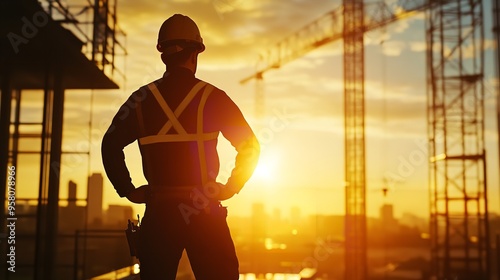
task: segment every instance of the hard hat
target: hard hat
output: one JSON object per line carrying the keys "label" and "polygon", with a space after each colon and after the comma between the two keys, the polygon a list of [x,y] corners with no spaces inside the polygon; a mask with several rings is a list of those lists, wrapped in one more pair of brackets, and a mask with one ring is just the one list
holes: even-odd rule
{"label": "hard hat", "polygon": [[196,46],[199,52],[203,52],[205,48],[200,32],[195,22],[187,16],[180,14],[175,14],[164,21],[159,31],[157,49],[159,51],[168,55],[178,52],[189,46]]}

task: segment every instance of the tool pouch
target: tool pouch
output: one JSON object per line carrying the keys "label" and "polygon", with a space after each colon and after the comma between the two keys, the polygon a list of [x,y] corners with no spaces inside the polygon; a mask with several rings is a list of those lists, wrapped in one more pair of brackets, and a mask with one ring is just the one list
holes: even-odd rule
{"label": "tool pouch", "polygon": [[228,214],[227,208],[226,206],[222,206],[220,202],[216,203],[211,203],[204,209],[205,213],[213,216],[222,217],[227,217],[227,212]]}
{"label": "tool pouch", "polygon": [[133,256],[138,257],[139,255],[139,239],[140,229],[139,225],[134,225],[134,223],[129,220],[128,221],[127,229],[125,231],[130,252],[130,255]]}

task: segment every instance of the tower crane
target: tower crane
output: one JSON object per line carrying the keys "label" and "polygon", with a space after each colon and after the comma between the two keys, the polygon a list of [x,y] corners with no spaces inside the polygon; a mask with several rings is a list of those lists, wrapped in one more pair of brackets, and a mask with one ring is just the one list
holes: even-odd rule
{"label": "tower crane", "polygon": [[344,31],[342,18],[349,12],[343,8],[351,3],[363,3],[365,19],[361,23],[362,32],[368,32],[387,25],[400,19],[406,18],[426,9],[432,5],[434,1],[424,0],[400,0],[396,3],[390,4],[383,2],[375,2],[365,3],[360,0],[344,0],[344,4],[328,12],[311,22],[307,24],[268,48],[262,53],[259,59],[260,64],[254,73],[240,80],[240,83],[244,84],[254,79],[262,79],[263,74],[270,70],[279,68],[287,63],[299,58],[305,55],[311,51],[330,43],[344,38],[344,32],[356,32],[348,27]]}
{"label": "tower crane", "polygon": [[[364,33],[384,26],[427,9],[427,28],[426,33],[428,48],[428,109],[430,172],[431,225],[432,274],[440,279],[452,279],[464,271],[476,280],[477,275],[489,275],[489,261],[488,252],[489,244],[486,195],[485,157],[484,150],[483,100],[483,66],[482,41],[484,34],[482,20],[482,2],[477,0],[400,0],[391,5],[384,2],[365,3],[361,0],[343,0],[343,4],[304,26],[267,49],[260,57],[256,71],[239,82],[243,84],[255,79],[257,85],[256,106],[263,106],[262,80],[265,72],[279,68],[317,48],[343,38],[344,57],[345,201],[345,280],[367,280],[366,211],[365,150],[364,54]],[[448,207],[452,201],[462,201],[459,223],[450,222],[452,215]],[[464,52],[466,46],[471,48],[475,58],[470,68]],[[463,144],[451,149],[440,146],[442,139]],[[470,97],[474,100],[471,108],[456,106],[464,103],[464,99]],[[452,198],[447,196],[449,189],[457,186],[458,194]],[[477,203],[477,210],[474,216],[468,204],[471,200]],[[461,234],[463,240],[455,242],[451,232]],[[448,176],[455,176],[463,181],[449,180]],[[469,165],[474,165],[475,171],[470,175]],[[472,151],[466,149],[470,144],[475,147]],[[453,134],[447,130],[447,125],[454,130]],[[441,210],[442,205],[446,205],[446,211]],[[471,232],[470,226],[477,227]],[[436,46],[440,46],[441,50],[435,50]],[[458,166],[455,170],[449,166]],[[264,108],[257,108],[258,113]]]}

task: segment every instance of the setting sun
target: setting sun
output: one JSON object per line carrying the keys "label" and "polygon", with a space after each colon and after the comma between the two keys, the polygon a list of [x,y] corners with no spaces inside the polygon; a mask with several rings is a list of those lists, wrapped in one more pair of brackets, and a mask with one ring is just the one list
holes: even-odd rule
{"label": "setting sun", "polygon": [[270,152],[265,150],[262,154],[253,176],[258,180],[268,182],[274,181],[278,177],[277,170],[278,172],[277,165],[278,167],[279,156],[275,153]]}

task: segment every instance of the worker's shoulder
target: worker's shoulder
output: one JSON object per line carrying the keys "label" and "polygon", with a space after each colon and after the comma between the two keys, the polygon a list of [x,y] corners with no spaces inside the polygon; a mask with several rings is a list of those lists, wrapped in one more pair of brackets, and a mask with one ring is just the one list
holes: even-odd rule
{"label": "worker's shoulder", "polygon": [[206,84],[208,85],[206,86],[210,86],[213,87],[213,88],[212,92],[219,92],[226,93],[223,90],[211,83],[207,81],[196,78],[196,79],[198,82],[202,82]]}
{"label": "worker's shoulder", "polygon": [[230,99],[226,92],[220,88],[209,82],[202,80],[198,80],[205,83],[209,86],[213,87],[213,88],[210,94],[209,100],[212,99]]}
{"label": "worker's shoulder", "polygon": [[147,83],[140,87],[131,94],[130,98],[131,98],[136,101],[140,101],[144,99],[148,94],[150,92],[149,85],[154,83],[154,84],[158,85],[161,81],[162,80],[161,78],[148,83]]}
{"label": "worker's shoulder", "polygon": [[152,84],[156,85],[158,87],[162,82],[164,79],[162,78],[164,77],[160,78],[145,84],[142,86],[137,90],[133,93],[141,92],[146,93],[150,91],[149,86]]}

